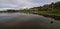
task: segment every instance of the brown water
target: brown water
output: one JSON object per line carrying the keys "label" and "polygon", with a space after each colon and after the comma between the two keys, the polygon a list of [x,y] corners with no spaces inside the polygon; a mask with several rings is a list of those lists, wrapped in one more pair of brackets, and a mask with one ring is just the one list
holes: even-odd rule
{"label": "brown water", "polygon": [[[52,19],[53,18],[47,18],[43,16],[31,14],[19,13],[0,13],[0,29],[60,29],[60,21]],[[51,22],[51,21],[53,21],[52,25]]]}

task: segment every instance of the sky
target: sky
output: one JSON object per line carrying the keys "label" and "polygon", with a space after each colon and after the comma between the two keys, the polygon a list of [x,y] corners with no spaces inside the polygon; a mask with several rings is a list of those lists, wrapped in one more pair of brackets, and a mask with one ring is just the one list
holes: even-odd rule
{"label": "sky", "polygon": [[45,4],[50,4],[51,2],[55,2],[60,1],[60,0],[0,0],[0,10],[5,9],[11,9],[9,8],[15,9],[28,8],[39,6],[41,6]]}

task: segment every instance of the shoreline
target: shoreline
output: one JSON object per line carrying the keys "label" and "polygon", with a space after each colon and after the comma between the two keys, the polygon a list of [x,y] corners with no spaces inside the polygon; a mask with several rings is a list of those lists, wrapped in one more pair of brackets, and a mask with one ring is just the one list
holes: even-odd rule
{"label": "shoreline", "polygon": [[44,14],[32,13],[32,14],[43,15],[41,16],[52,18],[56,20],[60,20],[60,15],[56,14]]}

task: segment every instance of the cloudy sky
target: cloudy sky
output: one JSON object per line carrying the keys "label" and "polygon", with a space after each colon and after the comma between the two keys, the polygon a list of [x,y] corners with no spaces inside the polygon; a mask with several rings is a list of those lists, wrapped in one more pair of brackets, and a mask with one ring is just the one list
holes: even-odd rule
{"label": "cloudy sky", "polygon": [[48,4],[52,2],[55,2],[60,1],[60,0],[0,0],[0,9],[12,8],[27,8],[39,6],[46,4]]}

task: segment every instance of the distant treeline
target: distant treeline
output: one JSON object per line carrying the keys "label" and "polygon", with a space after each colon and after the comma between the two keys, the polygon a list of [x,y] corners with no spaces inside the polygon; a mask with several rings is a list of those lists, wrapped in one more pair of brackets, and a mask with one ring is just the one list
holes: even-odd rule
{"label": "distant treeline", "polygon": [[37,11],[37,10],[40,11],[50,11],[55,12],[53,11],[59,12],[60,10],[60,2],[55,2],[57,3],[52,2],[51,4],[46,4],[42,6],[36,7],[31,8],[29,9],[17,10],[9,9],[6,11],[0,11],[1,12],[26,12]]}
{"label": "distant treeline", "polygon": [[60,10],[60,2],[53,3],[53,2],[50,4],[46,4],[42,6],[31,8],[32,9],[38,9],[39,11],[43,10],[47,10],[45,11],[50,10]]}
{"label": "distant treeline", "polygon": [[22,9],[19,10],[9,9],[8,9],[5,11],[0,11],[0,13],[11,13],[20,12],[29,13],[41,15],[48,17],[55,18],[53,19],[60,20],[60,2],[53,3],[53,2],[50,4],[46,4],[42,6],[30,8],[28,10],[28,8],[20,10]]}
{"label": "distant treeline", "polygon": [[36,7],[35,7],[28,9],[20,10],[23,12],[40,12],[38,13],[42,12],[53,13],[55,13],[60,14],[60,2],[54,2],[56,3],[52,2],[51,4],[46,4],[42,6]]}

